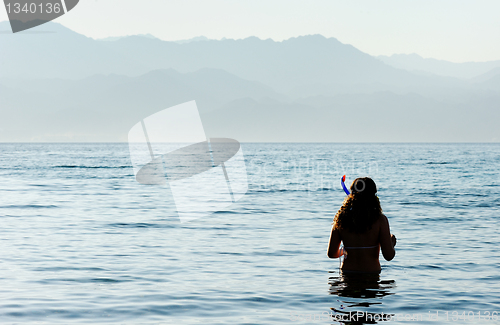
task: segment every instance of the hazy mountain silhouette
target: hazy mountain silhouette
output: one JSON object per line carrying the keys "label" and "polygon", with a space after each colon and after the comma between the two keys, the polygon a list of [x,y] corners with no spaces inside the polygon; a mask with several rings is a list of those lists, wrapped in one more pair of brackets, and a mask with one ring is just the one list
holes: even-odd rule
{"label": "hazy mountain silhouette", "polygon": [[[129,75],[137,75],[150,70],[140,62],[126,57],[104,45],[109,42],[97,41],[74,32],[59,24],[50,22],[43,25],[16,34],[4,33],[0,34],[1,45],[0,50],[0,69],[2,78],[22,78],[26,79],[45,78],[79,79],[96,74],[103,74],[113,73]],[[10,27],[8,22],[0,22],[0,31],[9,31]]]}
{"label": "hazy mountain silhouette", "polygon": [[[95,40],[102,41],[114,41],[130,36],[120,36],[116,37],[109,37],[98,39]],[[143,34],[133,35],[136,36],[143,37],[153,39],[159,39],[153,35],[148,33],[149,34]]]}
{"label": "hazy mountain silhouette", "polygon": [[[108,141],[126,140],[125,136],[129,128],[139,120],[162,109],[191,100],[196,100],[201,113],[217,109],[226,103],[241,98],[251,98],[258,99],[268,98],[287,101],[286,97],[277,93],[270,88],[257,82],[244,80],[221,70],[207,68],[191,73],[181,74],[174,70],[156,70],[137,77],[113,75],[97,75],[80,80],[47,79],[25,80],[0,79],[0,95],[2,99],[0,106],[0,113],[3,118],[0,122],[0,127],[26,131],[23,140],[28,141],[35,135],[49,137],[55,141],[65,134],[73,133],[76,135],[89,136],[88,129],[98,130],[97,134],[109,134]],[[13,141],[15,138],[3,136],[2,141]],[[104,141],[97,135],[93,141]]]}
{"label": "hazy mountain silhouette", "polygon": [[500,96],[481,98],[479,106],[477,98],[461,104],[444,103],[415,94],[397,95],[390,92],[381,92],[376,94],[341,95],[333,97],[323,97],[320,102],[314,97],[287,104],[269,100],[242,99],[226,104],[224,108],[207,114],[205,118],[207,132],[211,137],[226,136],[249,142],[255,141],[301,142],[466,142],[500,141],[500,131],[496,126],[500,118],[500,111],[496,108]]}
{"label": "hazy mountain silhouette", "polygon": [[500,67],[497,67],[487,72],[472,79],[473,82],[487,82],[487,81],[495,78],[500,75]]}
{"label": "hazy mountain silhouette", "polygon": [[129,37],[105,45],[129,58],[147,62],[150,68],[172,68],[181,72],[190,72],[206,67],[222,69],[248,80],[256,80],[290,96],[296,97],[323,94],[335,94],[347,92],[369,92],[386,90],[407,91],[409,87],[427,88],[435,86],[445,86],[454,81],[442,78],[421,76],[391,67],[349,45],[343,44],[333,38],[325,38],[319,34],[294,38],[279,42],[252,37],[241,40],[231,40],[195,42],[184,44]]}
{"label": "hazy mountain silhouette", "polygon": [[175,43],[182,44],[193,42],[204,41],[210,40],[207,37],[203,36],[198,36],[190,39],[183,40],[179,40],[175,41]]}
{"label": "hazy mountain silhouette", "polygon": [[[98,41],[78,34],[56,23],[48,23],[30,31],[16,34],[1,33],[0,63],[0,141],[126,141],[130,127],[146,116],[180,103],[196,99],[208,137],[232,137],[241,141],[345,141],[349,142],[448,141],[500,141],[500,132],[496,125],[499,119],[500,85],[500,70],[493,69],[471,80],[435,76],[431,70],[415,73],[389,66],[382,61],[334,39],[316,35],[299,37],[280,42],[252,37],[241,40],[208,40],[200,38],[189,42],[167,42],[143,36],[129,36],[113,41]],[[481,70],[475,66],[438,62],[437,66],[447,66],[449,75]],[[0,30],[7,30],[8,23],[2,22]],[[482,70],[489,65],[479,64]]]}
{"label": "hazy mountain silhouette", "polygon": [[[48,30],[54,32],[43,34],[25,34],[20,37],[9,35],[3,35],[3,45],[0,51],[0,67],[3,77],[25,78],[53,78],[74,79],[87,77],[95,74],[112,73],[133,76],[157,69],[174,69],[180,72],[192,72],[204,68],[222,69],[244,79],[258,81],[273,88],[277,91],[294,97],[351,92],[368,92],[388,90],[399,91],[406,91],[410,88],[446,87],[452,81],[445,79],[415,75],[404,70],[396,69],[383,63],[379,60],[333,38],[326,38],[320,35],[303,36],[279,42],[252,37],[241,40],[211,40],[183,43],[162,41],[158,39],[141,36],[130,36],[109,42],[97,41],[78,34],[56,23],[49,23],[33,30]],[[6,29],[7,23],[2,22],[0,29]]]}
{"label": "hazy mountain silhouette", "polygon": [[416,54],[395,54],[391,56],[378,56],[377,58],[383,62],[398,69],[404,69],[413,72],[430,75],[431,74],[443,76],[454,77],[464,79],[470,79],[486,73],[492,69],[500,67],[500,60],[487,62],[476,62],[456,63],[429,58],[423,58]]}
{"label": "hazy mountain silhouette", "polygon": [[207,135],[211,137],[230,137],[243,141],[266,141],[317,142],[340,141],[344,142],[453,141],[489,141],[500,138],[500,132],[496,125],[500,115],[497,104],[500,100],[500,93],[491,93],[487,96],[473,95],[459,103],[440,101],[413,93],[400,95],[389,92],[380,92],[372,94],[348,94],[332,96],[315,96],[292,101],[261,84],[244,80],[221,70],[203,69],[197,72],[182,74],[173,70],[158,70],[136,77],[98,75],[80,80],[72,81],[58,79],[21,81],[15,80],[4,80],[0,82],[0,95],[3,99],[1,106],[0,135],[3,141],[126,141],[129,128],[139,120],[167,107],[194,99],[198,104]]}

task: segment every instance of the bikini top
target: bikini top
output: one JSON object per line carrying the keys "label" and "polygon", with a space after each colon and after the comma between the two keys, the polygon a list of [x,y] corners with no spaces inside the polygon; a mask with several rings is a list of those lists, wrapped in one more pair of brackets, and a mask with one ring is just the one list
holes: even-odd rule
{"label": "bikini top", "polygon": [[341,257],[348,254],[347,253],[346,250],[349,249],[362,249],[377,248],[380,246],[378,245],[373,246],[357,247],[346,247],[342,245],[340,248],[340,257]]}

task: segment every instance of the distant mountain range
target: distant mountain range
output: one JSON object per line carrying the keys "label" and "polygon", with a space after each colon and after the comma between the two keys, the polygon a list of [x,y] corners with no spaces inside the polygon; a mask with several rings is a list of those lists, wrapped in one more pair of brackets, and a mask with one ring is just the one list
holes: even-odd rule
{"label": "distant mountain range", "polygon": [[[496,68],[500,68],[500,60],[487,62],[477,62],[455,63],[442,60],[438,60],[430,58],[425,59],[416,54],[395,54],[391,56],[378,56],[377,58],[388,65],[400,69],[404,69],[416,73],[427,75],[431,74],[435,75],[453,77],[463,79],[470,79],[475,78],[487,73]],[[500,73],[497,69],[496,73]]]}
{"label": "distant mountain range", "polygon": [[[122,39],[129,36],[120,36],[116,37],[108,37],[100,39],[96,39],[96,40],[101,41],[116,41],[120,39]],[[141,34],[137,35],[134,36],[136,36],[148,38],[152,39],[156,39],[158,38],[151,34]]]}
{"label": "distant mountain range", "polygon": [[[151,39],[158,39],[158,38],[151,34],[141,34],[137,35],[120,36],[116,37],[109,37],[98,39],[95,40],[102,41],[115,41],[128,37],[132,36],[136,36],[143,37]],[[190,39],[173,41],[176,42],[174,43],[180,44],[191,43],[189,42],[205,41],[209,40],[207,37],[203,36],[199,36]]]}
{"label": "distant mountain range", "polygon": [[[316,35],[299,37],[280,42],[252,37],[241,40],[210,40],[203,38],[177,42],[167,42],[148,36],[132,36],[105,41],[88,38],[55,23],[48,23],[29,32],[0,35],[0,141],[126,141],[129,128],[142,118],[160,110],[193,99],[197,101],[207,134],[211,136],[228,136],[243,141],[355,142],[470,141],[500,141],[498,128],[500,95],[500,65],[495,62],[459,64],[410,56],[373,57],[335,39]],[[0,22],[0,31],[11,29],[7,22]]]}
{"label": "distant mountain range", "polygon": [[74,79],[83,78],[102,73],[106,74],[111,73],[134,76],[156,69],[174,69],[180,72],[192,72],[204,68],[221,69],[244,79],[258,81],[271,87],[277,91],[295,97],[325,94],[333,95],[346,92],[401,91],[408,91],[409,87],[426,89],[430,87],[445,87],[452,81],[442,78],[417,75],[389,66],[349,45],[343,44],[333,38],[328,39],[320,35],[314,35],[294,38],[281,42],[275,42],[271,40],[261,40],[255,37],[239,40],[191,42],[180,44],[142,36],[130,36],[110,42],[96,41],[78,34],[60,25],[54,23],[46,26],[56,33],[44,34],[25,34],[22,38],[17,35],[5,35],[1,55],[0,69],[4,78],[53,78]]}

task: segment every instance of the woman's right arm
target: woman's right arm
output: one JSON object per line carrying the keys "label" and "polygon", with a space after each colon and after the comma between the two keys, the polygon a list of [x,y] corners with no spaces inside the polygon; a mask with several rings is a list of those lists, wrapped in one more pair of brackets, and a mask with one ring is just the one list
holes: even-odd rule
{"label": "woman's right arm", "polygon": [[388,220],[386,216],[382,214],[381,222],[381,226],[379,235],[379,239],[382,252],[383,255],[386,260],[389,261],[393,259],[395,255],[395,251],[394,247],[396,244],[396,237],[390,233],[390,229]]}

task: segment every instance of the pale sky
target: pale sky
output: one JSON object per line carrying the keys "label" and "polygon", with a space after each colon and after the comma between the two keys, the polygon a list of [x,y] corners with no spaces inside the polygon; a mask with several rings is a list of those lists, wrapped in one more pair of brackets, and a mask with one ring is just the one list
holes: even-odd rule
{"label": "pale sky", "polygon": [[[55,20],[79,33],[94,38],[150,33],[163,40],[178,40],[203,35],[212,39],[231,38],[237,39],[255,36],[264,39],[271,38],[277,41],[302,35],[317,34],[336,38],[343,43],[350,44],[371,55],[391,55],[397,53],[416,53],[422,56],[456,62],[500,60],[500,1],[495,0],[301,0],[136,0],[82,0],[71,12]],[[6,9],[0,10],[0,21],[7,20]]]}

